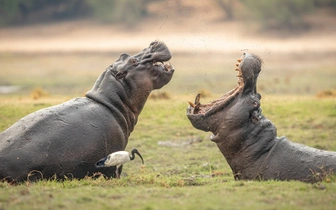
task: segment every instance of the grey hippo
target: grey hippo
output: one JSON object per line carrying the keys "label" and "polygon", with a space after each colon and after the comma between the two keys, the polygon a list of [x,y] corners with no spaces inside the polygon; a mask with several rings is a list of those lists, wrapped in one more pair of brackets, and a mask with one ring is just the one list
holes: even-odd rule
{"label": "grey hippo", "polygon": [[252,180],[296,180],[313,183],[321,180],[327,175],[331,175],[335,173],[336,169],[336,152],[320,150],[300,144],[289,141],[286,137],[277,137],[277,130],[273,123],[261,113],[260,103],[261,95],[256,91],[257,79],[262,67],[262,60],[256,55],[249,53],[244,53],[236,65],[238,73],[238,85],[218,99],[208,104],[200,104],[200,94],[197,95],[194,103],[189,102],[190,106],[187,109],[187,116],[193,126],[198,129],[213,132],[209,139],[216,143],[219,149],[227,161],[233,172],[235,179]]}
{"label": "grey hippo", "polygon": [[[0,180],[9,181],[18,181],[57,178],[55,179],[74,178],[81,178],[101,173],[108,177],[115,177],[116,167],[98,168],[94,165],[97,161],[111,153],[124,150],[128,142],[128,139],[136,124],[139,116],[151,91],[162,87],[170,81],[175,69],[169,64],[163,63],[171,59],[171,53],[165,44],[156,40],[146,48],[136,55],[123,54],[99,76],[92,89],[88,91],[84,97],[75,98],[61,104],[39,110],[24,117],[0,134]],[[119,167],[120,174],[123,167]]]}

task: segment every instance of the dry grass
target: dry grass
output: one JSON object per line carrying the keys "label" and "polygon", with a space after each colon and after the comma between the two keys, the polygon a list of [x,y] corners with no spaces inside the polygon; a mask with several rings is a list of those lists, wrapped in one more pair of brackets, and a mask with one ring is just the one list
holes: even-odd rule
{"label": "dry grass", "polygon": [[31,91],[31,93],[30,94],[33,99],[35,100],[45,97],[49,96],[49,93],[41,88],[39,87],[35,88]]}
{"label": "dry grass", "polygon": [[[87,209],[107,209],[114,208],[137,209],[239,209],[243,208],[254,209],[292,209],[298,208],[321,209],[332,209],[336,204],[334,197],[334,193],[336,189],[336,177],[327,175],[322,182],[313,185],[300,182],[256,181],[234,181],[231,171],[225,160],[214,143],[209,140],[209,134],[195,129],[189,123],[185,115],[185,109],[188,105],[186,101],[193,99],[185,95],[174,95],[168,100],[157,99],[148,101],[131,136],[127,149],[138,148],[145,160],[145,165],[141,166],[140,161],[136,160],[124,165],[123,172],[121,179],[106,179],[102,176],[94,178],[88,177],[82,180],[68,180],[62,181],[50,180],[33,183],[27,182],[13,186],[7,183],[0,183],[0,209],[72,209],[76,208]],[[262,99],[263,112],[278,128],[278,135],[285,135],[291,140],[311,146],[319,145],[323,149],[336,150],[335,137],[336,113],[334,108],[336,100],[331,98],[317,99],[313,97],[283,96],[267,96]],[[1,131],[23,116],[38,109],[60,103],[66,100],[69,96],[42,98],[37,101],[28,96],[19,98],[15,96],[7,97],[2,96],[0,106],[0,118],[7,121],[0,121]],[[186,146],[170,147],[160,145],[158,141],[169,141],[184,144],[188,139],[202,139]],[[312,108],[319,111],[312,112]]]}
{"label": "dry grass", "polygon": [[336,90],[324,90],[318,93],[317,94],[316,96],[319,98],[335,98],[336,96]]}

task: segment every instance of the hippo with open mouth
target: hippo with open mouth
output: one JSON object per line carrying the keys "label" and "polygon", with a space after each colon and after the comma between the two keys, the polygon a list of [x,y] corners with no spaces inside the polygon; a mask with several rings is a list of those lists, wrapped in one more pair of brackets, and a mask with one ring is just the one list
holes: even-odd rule
{"label": "hippo with open mouth", "polygon": [[[44,178],[54,178],[58,179],[71,178],[82,178],[86,176],[91,176],[98,172],[110,177],[115,177],[115,167],[105,168],[96,168],[95,163],[112,152],[124,150],[128,142],[129,137],[135,126],[139,115],[142,110],[149,95],[152,90],[161,88],[171,80],[175,69],[169,64],[163,64],[173,57],[166,45],[158,41],[153,41],[150,46],[134,56],[123,54],[101,74],[91,90],[87,92],[85,97],[76,98],[61,104],[37,111],[21,119],[0,134],[0,180],[13,181],[34,180]],[[121,173],[121,166],[118,172]]]}
{"label": "hippo with open mouth", "polygon": [[322,180],[325,176],[335,173],[336,169],[336,152],[326,151],[320,150],[303,145],[291,142],[285,137],[277,137],[277,128],[261,113],[260,102],[261,97],[256,88],[257,78],[261,70],[262,60],[255,54],[245,53],[237,62],[238,80],[238,85],[220,98],[208,104],[200,104],[200,94],[197,95],[194,103],[189,102],[190,106],[187,109],[187,117],[195,128],[205,131],[211,131],[212,133],[210,140],[216,143],[218,147],[232,169],[235,179],[256,180],[297,180],[307,182],[314,182]]}

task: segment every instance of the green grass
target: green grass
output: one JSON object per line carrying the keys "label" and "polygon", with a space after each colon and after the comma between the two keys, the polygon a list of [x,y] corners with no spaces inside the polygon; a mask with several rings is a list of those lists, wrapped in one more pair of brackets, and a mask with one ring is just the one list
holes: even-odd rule
{"label": "green grass", "polygon": [[[172,63],[176,70],[173,80],[157,93],[169,93],[170,99],[149,99],[128,142],[127,151],[137,147],[144,157],[145,165],[142,167],[139,159],[124,165],[122,178],[118,180],[99,178],[88,178],[80,180],[26,182],[18,185],[11,185],[7,183],[0,183],[0,210],[17,209],[193,209],[334,209],[336,205],[335,195],[336,189],[336,177],[327,177],[322,183],[310,184],[294,181],[289,182],[271,181],[234,181],[230,168],[214,143],[209,140],[210,133],[203,132],[193,128],[185,115],[188,100],[192,100],[199,91],[207,92],[208,97],[201,98],[203,103],[208,102],[234,87],[237,81],[234,70],[236,59],[241,55],[197,54],[173,54]],[[336,98],[315,98],[319,91],[336,88],[334,80],[336,75],[334,54],[319,55],[311,53],[299,55],[261,55],[266,62],[259,79],[259,90],[262,95],[261,105],[265,116],[277,126],[279,136],[284,135],[292,141],[323,149],[336,151]],[[21,86],[21,91],[8,95],[0,95],[0,131],[4,130],[22,117],[36,110],[66,101],[70,98],[83,95],[92,85],[101,72],[116,59],[119,55],[99,54],[34,54],[1,54],[0,59],[1,66],[0,77],[0,85],[14,85]],[[48,92],[48,96],[33,100],[30,92],[36,87],[40,87]]]}
{"label": "green grass", "polygon": [[204,186],[195,186],[169,187],[150,185],[128,184],[124,186],[116,186],[113,180],[84,180],[82,181],[67,181],[63,183],[55,182],[40,182],[30,186],[4,186],[3,189],[9,193],[3,194],[1,199],[6,201],[4,208],[14,207],[17,209],[82,209],[187,209],[240,209],[244,208],[253,209],[291,209],[295,208],[306,209],[332,209],[336,203],[334,197],[335,184],[327,184],[325,189],[321,190],[317,185],[309,185],[297,182],[285,182],[281,183],[273,181],[263,182],[228,182],[214,181]]}
{"label": "green grass", "polygon": [[[127,149],[138,148],[145,160],[145,165],[141,166],[139,159],[125,165],[123,171],[123,177],[119,180],[107,180],[102,177],[94,179],[89,177],[82,180],[66,180],[61,182],[53,180],[31,183],[27,182],[14,186],[4,183],[0,183],[0,209],[72,209],[76,208],[89,209],[95,208],[100,209],[123,208],[128,209],[240,209],[244,208],[253,209],[291,209],[296,208],[319,209],[332,209],[336,204],[334,193],[336,189],[336,177],[329,177],[321,183],[312,185],[295,181],[288,182],[272,181],[261,182],[257,181],[235,181],[228,165],[214,143],[209,140],[210,134],[194,129],[188,121],[185,115],[186,102],[189,96],[172,96],[169,100],[149,100],[139,118],[139,122],[131,136]],[[336,99],[318,99],[314,97],[280,96],[271,96],[262,98],[263,113],[278,126],[278,135],[285,135],[293,141],[330,150],[336,150],[335,136],[336,114],[335,104]],[[35,110],[59,103],[69,98],[64,96],[33,100],[29,98],[7,97],[1,96],[0,118],[8,120],[0,122],[1,131],[23,116]],[[203,141],[188,145],[182,143],[193,138],[199,138]],[[173,147],[158,145],[159,141],[171,142],[175,143]],[[206,102],[211,98],[204,98]]]}

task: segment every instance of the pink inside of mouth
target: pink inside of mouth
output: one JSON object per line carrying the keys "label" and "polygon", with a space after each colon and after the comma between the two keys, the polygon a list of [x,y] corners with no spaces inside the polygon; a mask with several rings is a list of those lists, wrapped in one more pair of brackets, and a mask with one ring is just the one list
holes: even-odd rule
{"label": "pink inside of mouth", "polygon": [[238,71],[238,76],[237,74],[238,80],[238,84],[236,87],[229,91],[221,97],[207,104],[201,104],[200,101],[200,94],[197,95],[195,99],[195,103],[194,104],[190,102],[189,102],[191,106],[192,109],[190,113],[195,114],[211,114],[211,112],[216,110],[226,105],[231,100],[239,94],[243,89],[245,84],[242,76],[242,72],[240,68],[241,62],[244,58],[240,58],[239,60],[238,58],[238,62],[236,70]]}

